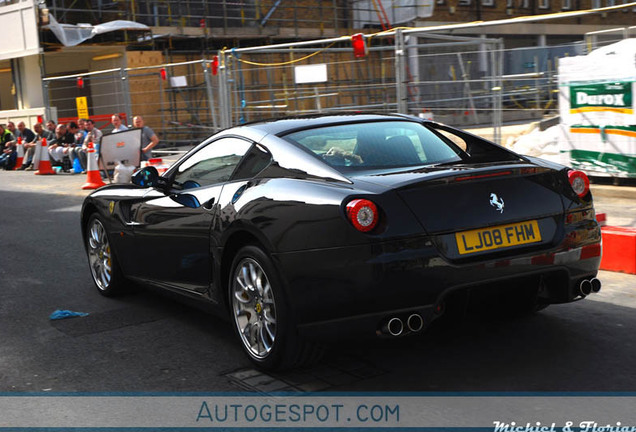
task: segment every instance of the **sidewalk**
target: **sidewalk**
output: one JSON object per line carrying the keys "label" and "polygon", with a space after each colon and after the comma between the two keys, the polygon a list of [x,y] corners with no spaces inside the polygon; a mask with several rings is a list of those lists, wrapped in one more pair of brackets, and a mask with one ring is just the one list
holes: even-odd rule
{"label": "sidewalk", "polygon": [[69,195],[84,196],[88,195],[91,191],[81,189],[82,185],[86,183],[86,174],[77,174],[63,173],[52,175],[36,175],[31,171],[8,171],[0,170],[0,190],[9,191],[17,191],[31,193],[43,193],[57,195]]}

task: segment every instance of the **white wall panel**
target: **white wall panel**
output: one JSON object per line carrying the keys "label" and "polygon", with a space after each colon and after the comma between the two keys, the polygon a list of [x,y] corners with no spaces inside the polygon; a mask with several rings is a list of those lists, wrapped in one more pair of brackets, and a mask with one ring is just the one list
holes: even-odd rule
{"label": "white wall panel", "polygon": [[39,53],[39,40],[37,19],[36,15],[37,11],[34,0],[21,0],[13,4],[0,4],[0,29],[2,29],[2,43],[0,43],[0,60],[21,57]]}

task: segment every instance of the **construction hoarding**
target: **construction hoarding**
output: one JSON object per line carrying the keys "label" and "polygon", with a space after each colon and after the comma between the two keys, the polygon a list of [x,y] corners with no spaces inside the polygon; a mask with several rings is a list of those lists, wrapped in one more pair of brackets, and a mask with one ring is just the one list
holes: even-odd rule
{"label": "construction hoarding", "polygon": [[627,39],[598,49],[585,56],[567,57],[560,60],[559,67],[559,103],[561,120],[565,138],[560,149],[567,157],[565,161],[592,174],[622,177],[636,177],[636,116],[634,95],[636,82],[636,39]]}

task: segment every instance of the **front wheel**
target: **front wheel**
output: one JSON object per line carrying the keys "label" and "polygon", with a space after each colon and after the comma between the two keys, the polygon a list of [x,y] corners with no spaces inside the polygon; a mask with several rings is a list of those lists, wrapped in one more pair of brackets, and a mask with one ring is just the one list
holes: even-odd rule
{"label": "front wheel", "polygon": [[229,305],[235,330],[247,355],[259,368],[269,370],[282,369],[297,366],[317,357],[318,350],[311,344],[303,341],[299,338],[293,316],[272,262],[266,253],[256,246],[247,246],[240,249],[233,261],[229,287]]}
{"label": "front wheel", "polygon": [[86,248],[92,277],[95,284],[101,294],[108,297],[120,294],[123,290],[123,277],[119,268],[104,225],[102,221],[98,215],[95,214],[90,217],[86,231]]}

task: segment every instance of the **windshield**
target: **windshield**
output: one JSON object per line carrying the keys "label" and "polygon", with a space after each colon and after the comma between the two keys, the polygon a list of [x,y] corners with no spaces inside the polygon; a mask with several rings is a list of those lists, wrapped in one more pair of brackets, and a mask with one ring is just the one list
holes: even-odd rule
{"label": "windshield", "polygon": [[401,121],[381,121],[364,123],[346,124],[310,129],[292,133],[285,136],[283,138],[305,148],[339,171],[346,172],[361,170],[409,167],[461,161],[459,148],[444,140],[420,123]]}

